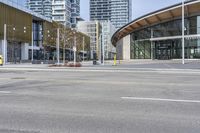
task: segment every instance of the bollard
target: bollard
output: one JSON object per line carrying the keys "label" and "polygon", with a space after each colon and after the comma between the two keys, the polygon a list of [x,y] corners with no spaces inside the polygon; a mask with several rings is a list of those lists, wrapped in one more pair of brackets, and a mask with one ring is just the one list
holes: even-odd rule
{"label": "bollard", "polygon": [[116,53],[114,56],[114,65],[115,67],[117,62],[116,57]]}

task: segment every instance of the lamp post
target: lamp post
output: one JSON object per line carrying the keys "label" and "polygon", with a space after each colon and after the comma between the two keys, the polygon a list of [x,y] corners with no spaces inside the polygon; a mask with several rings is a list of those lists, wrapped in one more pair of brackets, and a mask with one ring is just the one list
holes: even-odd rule
{"label": "lamp post", "polygon": [[184,11],[185,13],[184,8],[184,0],[182,0],[182,64],[185,64],[185,32],[184,34],[185,30],[185,21],[184,23],[185,18]]}
{"label": "lamp post", "polygon": [[34,53],[33,55],[34,49],[34,31],[32,29],[32,41],[31,52],[32,50],[31,56],[31,60],[33,64],[34,56],[33,58]]}
{"label": "lamp post", "polygon": [[84,51],[85,41],[85,37],[83,37],[83,63],[84,61]]}
{"label": "lamp post", "polygon": [[98,55],[99,61],[102,65],[102,33],[100,33],[99,38],[99,44]]}
{"label": "lamp post", "polygon": [[[14,63],[16,64],[16,52],[15,41],[15,37],[14,39],[15,35],[15,32],[16,28],[14,26],[12,32],[14,34],[12,34],[13,48],[13,56],[15,56],[11,58],[14,59]],[[12,61],[13,61],[13,60],[12,59]]]}
{"label": "lamp post", "polygon": [[6,41],[7,37],[6,34],[7,36],[6,30],[7,32],[7,27],[5,23],[4,26],[4,37],[3,50],[3,56],[4,58],[3,63],[5,66],[7,58],[6,55],[6,43],[7,39]]}
{"label": "lamp post", "polygon": [[57,32],[57,64],[60,64],[60,58],[59,60],[60,56],[60,31],[58,27]]}
{"label": "lamp post", "polygon": [[105,44],[104,41],[105,43],[104,38],[104,31],[102,34],[102,65],[104,65],[105,59]]}
{"label": "lamp post", "polygon": [[74,44],[73,48],[74,54],[74,68],[76,64],[76,49],[77,51],[76,46],[76,31],[75,30],[73,31],[74,37]]}

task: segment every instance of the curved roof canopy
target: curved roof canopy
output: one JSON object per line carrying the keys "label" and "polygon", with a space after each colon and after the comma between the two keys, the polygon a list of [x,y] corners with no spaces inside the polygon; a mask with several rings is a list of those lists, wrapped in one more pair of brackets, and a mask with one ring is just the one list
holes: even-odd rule
{"label": "curved roof canopy", "polygon": [[[134,20],[123,27],[116,31],[111,40],[113,45],[116,46],[116,44],[119,40],[128,35],[134,31],[142,28],[147,27],[160,23],[174,19],[179,18],[182,16],[182,4],[181,3],[174,5],[151,13],[150,13]],[[200,1],[198,0],[191,0],[187,2],[185,2],[185,14],[186,16],[190,16],[197,13],[200,13]]]}

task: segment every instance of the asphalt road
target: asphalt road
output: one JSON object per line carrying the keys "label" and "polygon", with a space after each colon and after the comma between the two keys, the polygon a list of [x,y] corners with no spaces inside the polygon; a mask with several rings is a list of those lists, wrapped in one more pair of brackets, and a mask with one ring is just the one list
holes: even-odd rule
{"label": "asphalt road", "polygon": [[29,70],[24,71],[12,70],[0,70],[0,133],[200,133],[200,72],[191,73],[182,71],[178,72],[174,71],[170,72],[166,71],[146,71],[128,70],[124,71],[120,70],[114,71],[91,71],[87,70],[83,71],[72,70],[66,71],[33,71]]}

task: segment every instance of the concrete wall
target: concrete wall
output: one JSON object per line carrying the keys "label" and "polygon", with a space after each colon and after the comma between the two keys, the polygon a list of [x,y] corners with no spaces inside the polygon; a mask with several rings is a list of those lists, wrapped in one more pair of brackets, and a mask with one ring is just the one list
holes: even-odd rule
{"label": "concrete wall", "polygon": [[117,60],[123,60],[123,39],[121,39],[121,40],[117,42],[116,46]]}
{"label": "concrete wall", "polygon": [[118,60],[130,60],[130,35],[127,36],[123,38],[119,41],[118,42],[116,47],[117,57]]}
{"label": "concrete wall", "polygon": [[130,60],[130,35],[129,35],[125,37],[123,39],[123,60]]}
{"label": "concrete wall", "polygon": [[3,55],[3,40],[0,40],[0,55]]}

